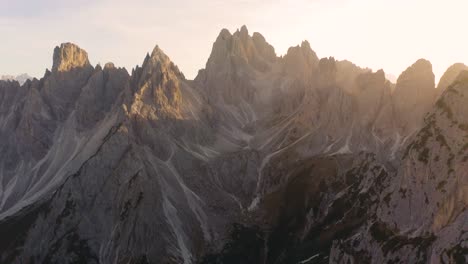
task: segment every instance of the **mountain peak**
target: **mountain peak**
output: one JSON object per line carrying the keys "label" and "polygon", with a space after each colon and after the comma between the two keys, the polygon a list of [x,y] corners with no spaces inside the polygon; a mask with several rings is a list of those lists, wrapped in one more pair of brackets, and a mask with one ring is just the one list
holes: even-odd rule
{"label": "mountain peak", "polygon": [[64,43],[54,49],[53,59],[53,63],[52,72],[61,72],[68,71],[74,68],[80,68],[90,66],[90,63],[88,59],[88,55],[86,51],[82,49],[78,46],[72,43]]}
{"label": "mountain peak", "polygon": [[105,64],[104,69],[115,69],[115,67],[114,63],[110,62],[109,62]]}
{"label": "mountain peak", "polygon": [[399,119],[400,134],[409,134],[415,132],[419,127],[421,119],[430,108],[436,96],[435,81],[435,77],[432,68],[432,64],[428,61],[424,59],[420,59],[406,69],[399,77],[396,84],[393,96],[395,106],[395,110]]}
{"label": "mountain peak", "polygon": [[379,71],[378,69],[376,73],[380,78],[384,78],[384,80],[386,75],[385,72],[383,69],[379,69]]}
{"label": "mountain peak", "polygon": [[241,32],[243,32],[248,33],[248,30],[246,25],[243,25],[241,28]]}
{"label": "mountain peak", "polygon": [[306,40],[305,40],[301,42],[301,44],[294,47],[291,47],[289,48],[285,57],[290,56],[292,56],[297,53],[301,53],[304,57],[305,56],[312,58],[316,61],[318,62],[319,59],[318,58],[316,54],[312,49],[309,42]]}
{"label": "mountain peak", "polygon": [[287,52],[283,59],[284,63],[285,70],[290,73],[297,74],[305,76],[312,74],[312,73],[319,63],[319,59],[314,51],[312,50],[308,41],[303,41],[301,44],[294,47],[290,47]]}
{"label": "mountain peak", "polygon": [[175,71],[178,75],[182,75],[178,69],[173,63],[170,59],[159,46],[160,45],[156,45],[150,55],[148,52],[144,60],[142,67],[147,74],[151,74],[155,72],[156,71],[160,71],[164,69],[170,69]]}
{"label": "mountain peak", "polygon": [[[424,82],[424,87],[431,88],[435,88],[435,77],[433,71],[432,64],[428,60],[424,59],[419,59],[404,71],[399,77],[397,81],[397,86],[402,86],[402,84],[409,82]],[[418,90],[422,87],[419,85]]]}
{"label": "mountain peak", "polygon": [[162,49],[158,46],[160,45],[156,45],[153,50],[151,56],[152,57],[161,55],[166,56]]}
{"label": "mountain peak", "polygon": [[170,63],[170,59],[169,58],[159,46],[160,45],[156,45],[151,54],[150,58],[154,61],[158,61],[164,64]]}
{"label": "mountain peak", "polygon": [[455,63],[447,69],[443,75],[440,80],[437,88],[439,93],[441,93],[456,80],[459,75],[462,71],[464,71],[468,70],[468,66],[462,63]]}
{"label": "mountain peak", "polygon": [[0,80],[9,81],[7,80],[14,81],[18,81],[20,85],[22,85],[28,80],[30,80],[34,78],[25,73],[22,74],[16,76],[10,75],[4,75],[0,76]]}
{"label": "mountain peak", "polygon": [[142,66],[142,70],[143,78],[148,78],[155,74],[157,75],[163,72],[172,72],[180,78],[185,80],[185,78],[178,68],[157,44],[151,54],[147,54],[145,58]]}
{"label": "mountain peak", "polygon": [[429,65],[432,69],[432,65],[431,62],[423,58],[418,59],[413,65],[414,66],[428,67]]}
{"label": "mountain peak", "polygon": [[239,36],[242,38],[246,38],[249,37],[249,33],[247,27],[244,25],[243,25],[240,30],[241,31],[237,31],[239,32]]}
{"label": "mountain peak", "polygon": [[242,26],[241,28],[236,30],[235,34],[231,34],[227,29],[222,29],[213,46],[212,51],[207,64],[207,69],[210,68],[219,69],[220,66],[228,64],[234,61],[237,63],[247,64],[261,71],[265,70],[269,66],[267,65],[277,59],[276,54],[273,47],[267,43],[264,37],[259,33],[254,33],[251,37],[246,26]]}
{"label": "mountain peak", "polygon": [[226,39],[231,37],[232,35],[228,29],[225,28],[221,30],[217,38],[216,42],[224,40],[226,40]]}
{"label": "mountain peak", "polygon": [[310,43],[306,40],[304,40],[303,42],[302,40],[301,47],[301,48],[308,49],[312,50],[311,49]]}

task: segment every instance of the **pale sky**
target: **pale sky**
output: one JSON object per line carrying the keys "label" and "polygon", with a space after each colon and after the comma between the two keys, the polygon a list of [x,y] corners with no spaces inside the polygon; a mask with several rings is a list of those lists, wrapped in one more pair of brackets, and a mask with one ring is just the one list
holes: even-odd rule
{"label": "pale sky", "polygon": [[362,67],[368,67],[376,70],[383,68],[385,72],[397,76],[420,57],[431,61],[437,78],[454,62],[468,63],[468,0],[197,0],[72,0],[0,0],[0,75],[26,73],[41,78],[46,68],[51,68],[53,48],[63,42],[72,42],[87,50],[92,64],[112,62],[130,71],[136,65],[142,63],[144,57],[157,43],[180,68],[188,78],[194,78],[200,68],[204,67],[210,53],[212,45],[221,29],[226,28],[233,32],[245,24],[251,33],[260,32],[275,49],[278,55],[283,55],[289,47],[300,44],[302,40],[308,40],[319,57],[333,56],[338,59],[347,59]]}

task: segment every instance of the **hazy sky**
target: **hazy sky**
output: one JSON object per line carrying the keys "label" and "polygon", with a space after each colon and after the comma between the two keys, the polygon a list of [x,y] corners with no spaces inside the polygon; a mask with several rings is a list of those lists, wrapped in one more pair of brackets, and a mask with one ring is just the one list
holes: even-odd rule
{"label": "hazy sky", "polygon": [[333,56],[338,59],[347,59],[363,67],[369,67],[376,70],[382,68],[388,73],[397,75],[419,58],[426,58],[432,62],[436,76],[440,76],[448,66],[456,62],[468,63],[468,0],[462,0],[197,0],[72,0],[0,0],[0,74],[17,74],[26,72],[37,77],[42,76],[46,68],[51,68],[53,47],[63,42],[73,42],[86,49],[93,64],[111,61],[130,70],[137,64],[141,64],[146,53],[151,51],[157,43],[162,48],[189,78],[193,78],[199,69],[204,67],[214,41],[222,28],[227,28],[232,32],[244,24],[248,27],[250,32],[259,31],[274,46],[278,55],[283,55],[289,46],[295,46],[306,38],[320,57]]}

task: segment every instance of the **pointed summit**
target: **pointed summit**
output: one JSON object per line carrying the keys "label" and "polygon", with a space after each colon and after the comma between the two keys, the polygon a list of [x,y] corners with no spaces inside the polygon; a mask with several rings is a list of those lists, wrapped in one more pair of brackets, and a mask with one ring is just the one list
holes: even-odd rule
{"label": "pointed summit", "polygon": [[164,52],[157,44],[151,54],[147,54],[145,58],[142,66],[143,70],[143,77],[147,75],[152,75],[156,73],[167,72],[172,72],[182,79],[184,79],[183,75],[178,68]]}
{"label": "pointed summit", "polygon": [[185,78],[178,68],[162,50],[157,44],[151,54],[147,54],[144,60],[142,67],[137,67],[132,74],[130,84],[135,94],[131,108],[132,113],[149,119],[170,118],[180,118],[181,114],[180,109],[182,98],[180,88],[185,80]]}
{"label": "pointed summit", "polygon": [[82,49],[78,46],[72,43],[64,43],[54,49],[53,59],[53,63],[52,72],[63,72],[68,71],[75,68],[82,68],[86,67],[91,66],[88,59],[88,55],[86,51]]}
{"label": "pointed summit", "polygon": [[169,58],[159,46],[160,45],[156,45],[151,54],[151,58],[152,58],[159,61],[167,61],[171,60]]}

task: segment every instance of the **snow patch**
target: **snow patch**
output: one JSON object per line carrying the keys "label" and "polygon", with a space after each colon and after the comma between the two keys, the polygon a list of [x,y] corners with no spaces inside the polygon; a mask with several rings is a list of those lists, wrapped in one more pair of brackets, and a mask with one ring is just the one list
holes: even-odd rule
{"label": "snow patch", "polygon": [[258,208],[258,206],[260,201],[260,197],[258,196],[256,196],[252,201],[250,205],[248,206],[248,210],[249,212],[253,211]]}
{"label": "snow patch", "polygon": [[313,255],[313,256],[309,258],[299,262],[299,264],[303,264],[307,263],[312,260],[318,257],[320,254],[315,254],[317,255]]}

